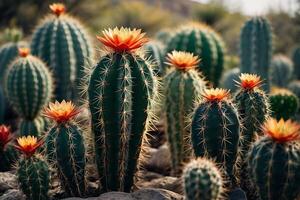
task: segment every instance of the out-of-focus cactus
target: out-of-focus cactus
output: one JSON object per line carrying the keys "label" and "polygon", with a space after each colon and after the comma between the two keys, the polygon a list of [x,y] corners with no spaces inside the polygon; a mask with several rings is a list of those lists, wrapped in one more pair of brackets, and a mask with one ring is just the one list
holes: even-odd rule
{"label": "out-of-focus cactus", "polygon": [[156,33],[155,38],[161,42],[165,45],[167,44],[169,40],[172,35],[172,31],[167,29],[163,29]]}
{"label": "out-of-focus cactus", "polygon": [[264,80],[265,84],[263,86],[264,91],[269,91],[269,69],[271,64],[272,50],[272,33],[271,28],[266,18],[260,17],[253,17],[246,22],[243,27],[241,31],[240,44],[241,73],[253,73],[258,75]]}
{"label": "out-of-focus cactus", "polygon": [[92,130],[95,141],[95,151],[97,164],[103,191],[124,191],[129,192],[134,182],[134,178],[143,145],[144,132],[146,131],[150,116],[154,93],[156,90],[156,84],[149,61],[138,55],[136,51],[148,41],[144,36],[141,30],[125,28],[122,27],[103,31],[103,36],[97,38],[111,51],[102,57],[92,72],[88,88],[89,102],[89,106],[92,116]]}
{"label": "out-of-focus cactus", "polygon": [[5,104],[6,104],[5,98],[1,85],[0,87],[0,124],[3,123],[5,114],[5,110],[6,106]]}
{"label": "out-of-focus cactus", "polygon": [[293,77],[293,64],[291,60],[287,57],[283,55],[278,55],[273,58],[271,65],[270,73],[270,77],[272,85],[279,87],[287,87],[287,86],[292,79]]}
{"label": "out-of-focus cactus", "polygon": [[300,80],[300,47],[296,47],[298,48],[295,48],[293,53],[292,58],[294,69],[294,73],[295,73],[294,77],[299,80]]}
{"label": "out-of-focus cactus", "polygon": [[233,93],[237,90],[238,86],[237,88],[235,80],[237,80],[240,74],[240,69],[238,68],[234,68],[232,69],[231,69],[225,72],[223,75],[220,83],[221,87],[228,89],[229,89],[231,93]]}
{"label": "out-of-focus cactus", "polygon": [[251,181],[256,185],[261,200],[285,200],[298,199],[300,192],[300,147],[299,143],[300,133],[300,125],[295,122],[289,120],[285,122],[282,118],[279,122],[271,118],[267,120],[262,128],[262,132],[266,135],[259,139],[253,146],[249,153],[248,163]]}
{"label": "out-of-focus cactus", "polygon": [[91,43],[84,27],[79,21],[65,13],[65,8],[63,4],[56,3],[49,6],[53,13],[53,14],[46,17],[36,29],[33,34],[32,42],[31,44],[32,54],[41,58],[53,71],[56,83],[55,95],[56,99],[60,101],[64,99],[70,100],[72,97],[78,95],[80,86],[83,81],[85,74],[85,67],[90,65],[90,60],[93,56],[93,48],[91,48]]}
{"label": "out-of-focus cactus", "polygon": [[288,89],[294,93],[298,98],[300,101],[300,81],[296,80],[294,81],[293,81],[288,85]]}
{"label": "out-of-focus cactus", "polygon": [[167,69],[164,63],[164,45],[157,41],[152,41],[145,44],[144,48],[146,57],[147,57],[153,60],[154,66],[153,73],[158,76],[161,77],[165,75]]}
{"label": "out-of-focus cactus", "polygon": [[210,82],[217,86],[221,77],[223,69],[224,63],[224,59],[225,49],[223,41],[217,33],[209,27],[205,25],[201,24],[194,24],[182,27],[170,38],[168,43],[166,47],[166,52],[170,52],[174,50],[190,52],[202,59],[197,68]]}
{"label": "out-of-focus cactus", "polygon": [[190,159],[192,151],[191,147],[190,130],[188,119],[194,108],[194,103],[199,97],[206,87],[206,83],[195,69],[200,61],[197,56],[193,56],[193,54],[184,52],[173,51],[172,53],[168,54],[167,61],[172,70],[164,77],[164,96],[165,100],[163,106],[165,111],[168,140],[170,147],[172,163],[172,169],[174,175],[181,173],[182,164]]}

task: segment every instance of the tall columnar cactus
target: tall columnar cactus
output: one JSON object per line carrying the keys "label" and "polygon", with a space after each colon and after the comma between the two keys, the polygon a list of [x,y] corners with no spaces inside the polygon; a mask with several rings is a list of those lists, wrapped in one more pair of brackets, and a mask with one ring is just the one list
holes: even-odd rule
{"label": "tall columnar cactus", "polygon": [[15,149],[11,143],[13,136],[10,130],[10,128],[4,125],[1,125],[0,128],[0,164],[1,162],[0,168],[0,172],[12,170],[10,169],[17,160],[18,156],[16,151],[15,150]]}
{"label": "tall columnar cactus", "polygon": [[82,129],[72,120],[79,112],[71,102],[62,101],[61,103],[57,102],[49,104],[49,108],[46,108],[44,114],[47,117],[54,120],[56,123],[50,130],[47,136],[46,141],[46,151],[49,158],[54,160],[49,161],[53,163],[57,167],[63,187],[69,195],[83,197],[85,194],[86,189],[85,172],[86,159],[85,152],[85,148]]}
{"label": "tall columnar cactus", "polygon": [[[60,4],[52,4],[50,7],[53,13],[44,19],[34,32],[31,45],[32,53],[40,58],[47,63],[48,66],[53,70],[56,80],[56,86],[55,95],[57,100],[70,99],[74,96],[78,95],[80,86],[85,76],[85,67],[90,65],[90,60],[93,56],[93,49],[91,45],[90,40],[83,25],[76,19],[66,14],[64,5]],[[74,93],[72,94],[72,89],[75,89]]]}
{"label": "tall columnar cactus", "polygon": [[285,119],[289,119],[295,116],[295,115],[299,109],[299,100],[297,96],[289,90],[285,89],[275,88],[271,93],[269,97],[272,112],[272,116],[279,120],[279,119],[283,118]]}
{"label": "tall columnar cactus", "polygon": [[29,55],[29,49],[25,48],[21,48],[19,51],[20,57],[13,62],[7,72],[7,75],[5,81],[6,90],[6,94],[13,107],[22,118],[23,120],[20,125],[21,128],[27,127],[30,129],[21,129],[25,131],[19,133],[22,135],[30,133],[38,137],[39,133],[43,127],[33,126],[36,124],[35,120],[39,115],[41,110],[48,102],[51,96],[52,92],[52,79],[49,71],[45,65],[41,60],[36,57]]}
{"label": "tall columnar cactus", "polygon": [[295,48],[293,52],[292,59],[294,67],[295,77],[296,79],[300,80],[300,47],[296,47],[298,48]]}
{"label": "tall columnar cactus", "polygon": [[204,76],[216,86],[217,86],[221,77],[223,69],[224,63],[224,58],[225,50],[223,41],[217,33],[209,27],[205,25],[199,24],[192,24],[192,25],[181,27],[169,40],[166,49],[167,52],[170,52],[174,50],[184,51],[192,53],[202,59],[197,68]]}
{"label": "tall columnar cactus", "polygon": [[160,77],[164,76],[166,72],[167,69],[165,65],[164,64],[164,45],[157,41],[152,41],[148,43],[144,46],[144,48],[146,56],[154,61],[154,68],[153,70],[154,74]]}
{"label": "tall columnar cactus", "polygon": [[253,182],[258,188],[258,192],[262,200],[285,200],[298,199],[300,192],[300,147],[299,143],[300,133],[300,125],[295,122],[282,120],[278,121],[271,118],[266,121],[262,129],[265,136],[258,140],[254,145],[249,153],[249,159],[248,163],[250,175]]}
{"label": "tall columnar cactus", "polygon": [[264,90],[269,91],[269,71],[272,54],[272,33],[271,28],[266,18],[260,17],[254,17],[246,22],[241,30],[240,45],[241,72],[242,73],[253,73],[258,75],[266,82],[263,86]]}
{"label": "tall columnar cactus", "polygon": [[216,88],[218,89],[211,89],[205,90],[202,94],[204,99],[196,108],[192,119],[191,138],[194,151],[196,157],[203,157],[203,156],[214,159],[217,164],[221,165],[225,172],[226,177],[231,179],[232,182],[235,183],[234,175],[236,162],[238,154],[238,149],[240,130],[240,123],[237,110],[229,99],[229,91]]}
{"label": "tall columnar cactus", "polygon": [[147,40],[141,30],[124,28],[119,29],[117,28],[103,31],[103,36],[97,38],[111,51],[107,55],[103,56],[95,67],[91,75],[88,88],[89,102],[89,106],[92,116],[92,131],[94,135],[96,158],[99,173],[103,191],[130,191],[134,181],[134,175],[136,171],[141,150],[144,136],[150,116],[150,108],[155,90],[155,80],[152,73],[150,63],[138,54],[138,50]]}
{"label": "tall columnar cactus", "polygon": [[49,169],[47,164],[44,159],[41,155],[35,153],[42,144],[42,142],[37,140],[37,138],[30,136],[24,136],[17,139],[17,144],[16,148],[20,150],[24,154],[18,162],[17,171],[18,180],[20,184],[21,189],[28,199],[33,200],[48,200],[49,198],[48,194],[50,179]]}
{"label": "tall columnar cactus", "polygon": [[186,200],[193,200],[197,199],[206,200],[218,200],[222,199],[223,187],[223,181],[222,174],[212,161],[208,160],[204,158],[199,158],[192,161],[186,165],[183,174],[184,189]]}
{"label": "tall columnar cactus", "polygon": [[221,87],[231,90],[229,91],[233,93],[237,90],[237,87],[235,81],[236,80],[237,80],[240,74],[240,69],[238,68],[235,68],[231,69],[225,72],[223,75],[220,83]]}
{"label": "tall columnar cactus", "polygon": [[167,126],[168,141],[170,146],[173,173],[175,175],[181,171],[182,164],[187,161],[188,161],[191,155],[191,150],[190,131],[188,119],[193,110],[194,103],[206,87],[206,83],[195,69],[200,60],[192,54],[184,52],[173,51],[172,53],[168,54],[167,61],[172,69],[164,78],[164,95],[165,101],[163,105],[165,111]]}
{"label": "tall columnar cactus", "polygon": [[273,58],[271,65],[270,73],[270,77],[272,85],[279,87],[287,87],[288,84],[292,79],[294,75],[293,63],[292,62],[289,58],[283,55],[278,55]]}

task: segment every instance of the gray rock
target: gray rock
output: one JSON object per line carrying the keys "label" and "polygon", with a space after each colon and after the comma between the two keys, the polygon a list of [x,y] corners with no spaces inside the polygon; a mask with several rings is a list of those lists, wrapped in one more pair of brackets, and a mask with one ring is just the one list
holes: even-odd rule
{"label": "gray rock", "polygon": [[26,200],[26,198],[24,194],[19,190],[13,189],[9,189],[11,190],[7,190],[1,197],[0,195],[0,200]]}
{"label": "gray rock", "polygon": [[167,144],[165,144],[156,149],[150,148],[149,153],[150,156],[148,160],[146,161],[145,168],[150,171],[156,172],[161,174],[168,175],[170,171],[171,167],[170,151]]}
{"label": "gray rock", "polygon": [[6,191],[10,189],[18,189],[18,184],[16,175],[12,174],[8,172],[1,172],[0,175],[0,193],[4,193]]}

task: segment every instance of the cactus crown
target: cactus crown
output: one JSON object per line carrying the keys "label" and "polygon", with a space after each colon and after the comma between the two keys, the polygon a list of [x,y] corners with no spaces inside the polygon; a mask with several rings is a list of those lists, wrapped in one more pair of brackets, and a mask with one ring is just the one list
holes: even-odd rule
{"label": "cactus crown", "polygon": [[50,5],[49,6],[49,7],[54,14],[58,17],[62,14],[64,14],[66,10],[65,5],[61,3],[54,3]]}
{"label": "cactus crown", "polygon": [[212,89],[208,89],[204,90],[205,91],[201,94],[205,99],[206,101],[215,102],[219,102],[225,100],[229,97],[229,90],[218,88],[210,88]]}
{"label": "cactus crown", "polygon": [[194,56],[193,53],[191,53],[180,51],[175,51],[175,50],[171,52],[173,53],[168,53],[167,57],[167,61],[166,64],[173,66],[180,70],[187,71],[190,69],[194,68],[199,64],[200,60],[199,58],[198,60],[198,56]]}
{"label": "cactus crown", "polygon": [[256,87],[260,86],[262,82],[262,81],[258,75],[254,74],[243,73],[239,76],[240,80],[240,83],[238,83],[239,86],[246,90],[252,90]]}
{"label": "cactus crown", "polygon": [[274,95],[292,95],[293,94],[290,90],[283,88],[279,88],[273,87],[271,90],[271,94]]}
{"label": "cactus crown", "polygon": [[57,100],[55,103],[49,103],[49,107],[45,109],[44,113],[44,117],[45,116],[56,121],[58,123],[64,123],[69,121],[70,120],[80,112],[71,101],[66,102],[64,99],[60,104]]}
{"label": "cactus crown", "polygon": [[131,30],[130,28],[126,28],[122,27],[120,29],[116,27],[117,28],[111,29],[107,29],[103,31],[102,30],[103,36],[97,36],[97,39],[107,47],[115,52],[131,52],[135,50],[140,48],[142,46],[147,42],[148,42],[148,39],[144,37],[145,35],[146,34],[141,32],[141,29],[135,29]]}
{"label": "cactus crown", "polygon": [[269,136],[274,140],[280,143],[284,143],[286,142],[298,140],[300,137],[300,124],[297,123],[290,120],[284,121],[284,119],[280,119],[278,122],[276,119],[272,118],[270,118],[263,124],[262,129],[263,133]]}
{"label": "cactus crown", "polygon": [[18,50],[19,56],[24,58],[28,56],[30,53],[30,49],[29,48],[23,47],[24,48],[19,48]]}
{"label": "cactus crown", "polygon": [[0,150],[5,148],[6,144],[8,144],[12,139],[13,138],[11,132],[10,127],[3,125],[1,125],[0,128],[0,148],[1,148]]}
{"label": "cactus crown", "polygon": [[28,136],[24,136],[17,139],[17,145],[15,147],[19,150],[28,158],[32,156],[36,151],[43,143],[42,140],[38,140],[36,137],[29,135]]}

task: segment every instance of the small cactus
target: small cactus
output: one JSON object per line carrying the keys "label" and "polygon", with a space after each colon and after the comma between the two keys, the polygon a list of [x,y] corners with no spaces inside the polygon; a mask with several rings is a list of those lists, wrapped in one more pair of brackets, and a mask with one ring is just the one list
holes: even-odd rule
{"label": "small cactus", "polygon": [[146,57],[148,57],[153,60],[155,66],[153,70],[154,75],[161,77],[165,75],[167,69],[164,63],[164,45],[157,41],[152,41],[145,44],[144,48]]}
{"label": "small cactus", "polygon": [[283,55],[278,55],[274,57],[271,64],[270,75],[271,82],[273,86],[282,87],[287,87],[288,83],[292,80],[294,74],[293,64],[291,60],[287,57]]}

